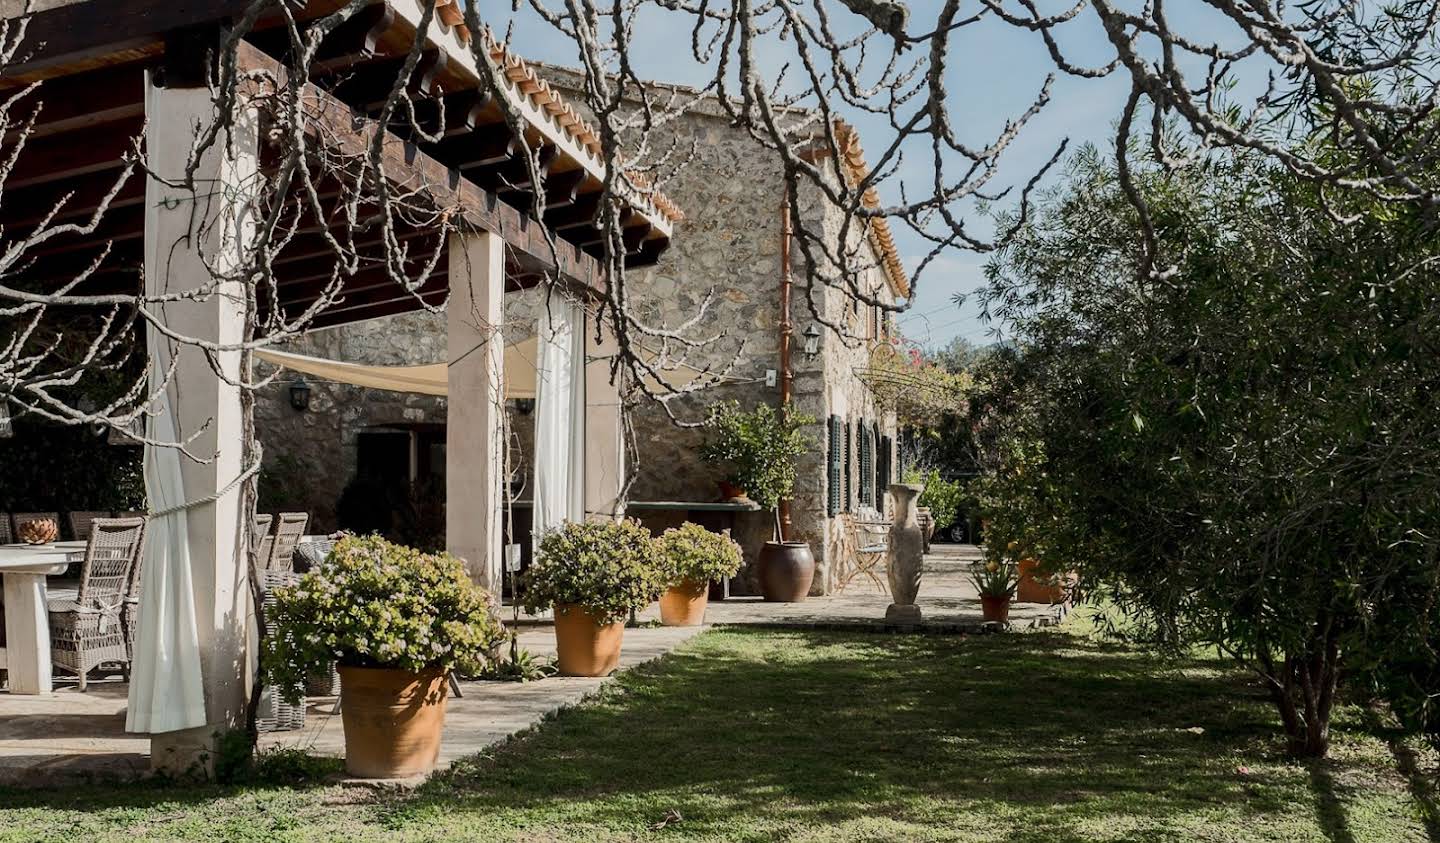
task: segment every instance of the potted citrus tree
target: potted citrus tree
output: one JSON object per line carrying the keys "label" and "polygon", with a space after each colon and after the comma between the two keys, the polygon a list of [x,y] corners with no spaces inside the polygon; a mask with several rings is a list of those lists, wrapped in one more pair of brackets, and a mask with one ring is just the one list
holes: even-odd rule
{"label": "potted citrus tree", "polygon": [[1008,561],[991,559],[983,562],[976,562],[970,575],[972,583],[978,591],[981,603],[983,620],[987,622],[1007,623],[1011,602],[1015,593],[1017,578],[1016,567]]}
{"label": "potted citrus tree", "polygon": [[811,446],[810,438],[803,433],[803,426],[815,423],[812,417],[762,404],[749,412],[742,411],[734,401],[716,406],[707,422],[711,437],[700,450],[703,459],[729,467],[731,484],[745,489],[750,498],[773,515],[773,540],[763,546],[757,561],[757,575],[763,597],[768,601],[794,602],[806,599],[815,573],[815,562],[809,543],[787,540],[779,512],[780,502],[793,496],[796,474],[796,462]]}
{"label": "potted citrus tree", "polygon": [[470,580],[461,561],[447,554],[428,554],[372,536],[339,539],[326,561],[289,586],[276,589],[268,614],[263,656],[267,680],[293,703],[299,704],[309,666],[335,660],[341,679],[341,706],[348,773],[365,778],[403,778],[432,771],[439,754],[450,672],[476,670],[503,636],[502,627],[489,610],[489,595]]}
{"label": "potted citrus tree", "polygon": [[553,607],[559,672],[568,676],[606,676],[618,666],[626,616],[656,600],[662,588],[655,538],[634,520],[567,523],[543,535],[534,562],[525,573],[523,599],[526,610],[534,613]]}
{"label": "potted citrus tree", "polygon": [[688,522],[679,527],[666,530],[657,540],[663,583],[666,589],[660,598],[661,622],[667,626],[695,626],[703,623],[708,601],[709,582],[730,578],[738,572],[743,562],[741,548],[729,536],[710,531],[697,524]]}

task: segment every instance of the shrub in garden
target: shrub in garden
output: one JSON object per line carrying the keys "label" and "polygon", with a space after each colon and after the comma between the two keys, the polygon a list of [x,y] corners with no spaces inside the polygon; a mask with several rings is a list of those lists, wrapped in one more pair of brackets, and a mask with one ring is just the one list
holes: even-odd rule
{"label": "shrub in garden", "polygon": [[443,553],[430,554],[390,542],[378,536],[347,536],[339,541],[326,561],[291,586],[278,588],[266,620],[270,633],[263,643],[263,663],[267,680],[297,703],[308,668],[334,660],[343,666],[391,668],[412,671],[434,668],[465,673],[478,669],[505,633],[491,612],[489,595],[471,581],[459,559]]}
{"label": "shrub in garden", "polygon": [[644,527],[632,520],[568,523],[546,533],[538,546],[535,563],[527,569],[523,584],[523,602],[527,611],[536,612],[558,605],[571,604],[586,608],[601,624],[623,620],[633,610],[641,609],[657,599],[664,586],[656,541]]}
{"label": "shrub in garden", "polygon": [[657,540],[664,585],[675,586],[687,581],[702,583],[727,579],[735,575],[743,564],[743,556],[740,546],[728,536],[707,530],[698,524],[688,522],[679,527],[666,530]]}

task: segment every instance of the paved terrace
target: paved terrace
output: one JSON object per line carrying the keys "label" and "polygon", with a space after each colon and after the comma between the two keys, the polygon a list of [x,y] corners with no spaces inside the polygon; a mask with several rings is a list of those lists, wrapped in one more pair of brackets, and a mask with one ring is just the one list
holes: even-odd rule
{"label": "paved terrace", "polygon": [[[0,785],[44,785],[78,780],[139,777],[148,770],[149,739],[124,733],[126,686],[118,681],[92,681],[86,694],[79,693],[72,682],[57,680],[57,691],[49,697],[0,694]],[[482,750],[540,721],[547,714],[582,701],[610,680],[558,677],[530,683],[461,682],[464,697],[448,702],[441,766]],[[861,576],[840,594],[793,604],[768,604],[756,598],[739,598],[711,604],[706,617],[711,625],[856,629],[902,632],[883,622],[889,594]],[[977,547],[965,545],[935,545],[927,561],[920,596],[925,632],[956,633],[983,630],[979,601],[965,574],[965,563],[978,557]],[[343,735],[332,697],[311,697],[304,730],[272,733],[262,736],[261,747],[300,747],[319,755],[343,756]],[[654,607],[640,615],[641,627],[626,630],[621,669],[656,659],[705,629],[658,627],[658,610]],[[520,645],[536,656],[554,656],[554,630],[543,618],[521,622]],[[1059,608],[1034,604],[1015,604],[1011,613],[1012,627],[1040,625],[1059,618]]]}

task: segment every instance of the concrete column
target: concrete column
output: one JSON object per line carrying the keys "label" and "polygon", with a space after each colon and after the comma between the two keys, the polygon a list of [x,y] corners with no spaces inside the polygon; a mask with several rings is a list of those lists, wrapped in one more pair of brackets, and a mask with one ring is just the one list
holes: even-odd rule
{"label": "concrete column", "polygon": [[[253,109],[241,109],[228,136],[218,138],[200,159],[194,188],[165,185],[153,177],[146,182],[145,279],[147,294],[156,295],[213,287],[194,299],[157,305],[158,319],[178,335],[224,344],[243,342],[244,282],[219,279],[244,264],[244,251],[255,231],[252,199],[259,187],[257,118]],[[224,732],[243,728],[252,666],[247,543],[237,486],[211,502],[189,508],[186,519],[206,711],[206,726],[152,736],[152,766],[172,772],[214,771],[217,741]],[[181,457],[181,472],[187,500],[197,500],[221,492],[241,474],[243,438],[239,351],[224,351],[209,356],[191,344],[172,343],[177,366],[169,391],[180,438],[196,456],[215,456],[208,463]],[[196,129],[216,120],[211,94],[206,88],[162,88],[151,85],[147,93],[146,152],[150,168],[162,179],[183,180]]]}
{"label": "concrete column", "polygon": [[504,242],[497,234],[485,233],[452,235],[449,250],[450,297],[447,307],[448,387],[447,413],[446,520],[448,552],[465,560],[472,579],[498,599],[501,587],[503,454],[505,449],[503,366]]}
{"label": "concrete column", "polygon": [[585,394],[583,423],[585,427],[584,472],[584,507],[586,520],[615,518],[623,515],[620,498],[626,478],[623,410],[619,388],[610,380],[610,362],[617,350],[617,344],[609,332],[604,332],[597,341],[593,318],[588,316],[584,339],[585,357],[584,384]]}

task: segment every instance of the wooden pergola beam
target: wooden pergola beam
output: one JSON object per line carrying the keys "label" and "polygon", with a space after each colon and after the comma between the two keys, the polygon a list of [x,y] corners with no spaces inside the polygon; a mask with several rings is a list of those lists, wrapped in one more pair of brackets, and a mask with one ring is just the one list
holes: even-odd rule
{"label": "wooden pergola beam", "polygon": [[[578,250],[561,248],[553,256],[542,233],[536,236],[540,224],[525,217],[522,213],[411,144],[401,139],[314,84],[306,83],[304,93],[309,131],[321,135],[343,155],[367,156],[376,132],[380,132],[381,163],[389,177],[402,189],[424,191],[439,209],[453,208],[463,224],[499,234],[508,245],[525,255],[527,262],[536,262],[583,286],[598,288],[603,274],[597,261]],[[287,77],[284,66],[253,46],[241,43],[238,57],[242,67],[265,71],[282,83]]]}

